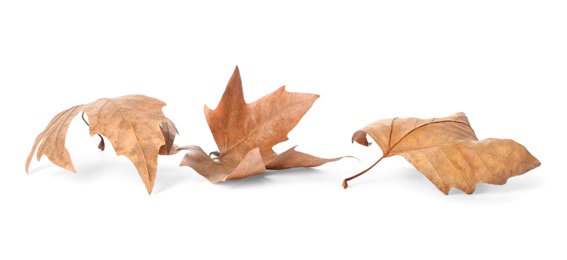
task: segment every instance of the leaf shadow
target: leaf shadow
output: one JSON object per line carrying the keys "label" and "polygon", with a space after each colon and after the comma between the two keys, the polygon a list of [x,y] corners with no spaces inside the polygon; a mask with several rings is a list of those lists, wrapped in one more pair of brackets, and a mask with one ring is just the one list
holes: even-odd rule
{"label": "leaf shadow", "polygon": [[134,165],[125,158],[118,157],[111,160],[106,160],[102,164],[99,159],[89,159],[88,162],[84,162],[75,164],[76,173],[74,173],[74,181],[83,182],[89,182],[95,179],[103,179],[110,175],[114,179],[119,179],[126,181],[134,180],[139,181],[139,175]]}
{"label": "leaf shadow", "polygon": [[156,179],[154,187],[152,194],[156,194],[172,188],[181,185],[188,183],[193,179],[201,176],[195,176],[189,172],[182,168],[178,166],[168,165],[158,166],[158,170],[157,172]]}
{"label": "leaf shadow", "polygon": [[218,186],[227,188],[234,189],[244,188],[252,186],[264,185],[272,182],[265,173],[263,174],[256,175],[241,179],[225,181],[223,182],[216,183]]}
{"label": "leaf shadow", "polygon": [[[72,182],[84,184],[99,181],[106,181],[113,180],[119,182],[140,186],[141,190],[146,188],[136,168],[129,159],[123,156],[116,156],[112,154],[101,154],[98,156],[90,156],[77,158],[75,164],[76,172],[71,172],[50,163],[41,165],[31,171],[30,174],[42,171],[48,171],[53,176],[65,178]],[[158,193],[188,182],[195,177],[188,173],[182,167],[166,164],[158,164],[157,172],[152,194]]]}
{"label": "leaf shadow", "polygon": [[267,174],[271,176],[286,176],[305,175],[311,175],[321,173],[323,172],[319,169],[307,167],[304,168],[294,168],[279,170],[268,170],[266,174]]}
{"label": "leaf shadow", "polygon": [[[390,168],[387,173],[383,173],[382,176],[372,178],[372,180],[366,180],[357,182],[349,183],[349,188],[353,186],[363,186],[372,185],[377,187],[388,185],[398,185],[403,186],[405,190],[410,190],[417,194],[423,195],[430,194],[434,196],[445,195],[424,175],[416,169],[411,167]],[[472,195],[496,195],[513,193],[536,189],[544,185],[542,178],[528,178],[521,175],[510,178],[505,185],[499,185],[484,183],[478,183],[475,190],[472,194],[467,194],[460,189],[454,188],[450,190],[448,195],[452,197],[469,197]]]}
{"label": "leaf shadow", "polygon": [[[375,188],[385,187],[389,185],[393,185],[400,186],[400,189],[409,190],[415,193],[424,194],[426,193],[436,195],[442,194],[423,174],[412,167],[392,167],[394,168],[382,169],[374,174],[379,174],[370,180],[357,180],[349,182],[349,188],[357,186],[361,186],[366,187],[367,185],[371,185]],[[367,172],[366,174],[371,174],[371,172]],[[359,179],[363,177],[362,175]]]}
{"label": "leaf shadow", "polygon": [[[539,178],[529,178],[526,176],[520,175],[508,179],[507,183],[501,185],[485,183],[478,183],[475,190],[473,194],[481,195],[496,194],[505,194],[521,192],[538,189],[544,185],[543,179]],[[448,195],[469,195],[457,189],[452,189]]]}
{"label": "leaf shadow", "polygon": [[37,167],[33,166],[30,166],[28,174],[30,175],[35,174],[39,172],[48,170],[50,167],[62,169],[62,170],[64,170],[56,165],[55,165],[50,162],[46,163],[42,161],[40,161],[38,166]]}
{"label": "leaf shadow", "polygon": [[246,186],[257,186],[276,183],[286,185],[285,183],[296,183],[298,182],[297,178],[305,179],[307,177],[322,173],[320,170],[311,168],[290,168],[292,169],[274,170],[267,170],[266,173],[248,177],[243,179],[233,180],[217,183],[217,185],[230,188],[232,189],[243,188]]}

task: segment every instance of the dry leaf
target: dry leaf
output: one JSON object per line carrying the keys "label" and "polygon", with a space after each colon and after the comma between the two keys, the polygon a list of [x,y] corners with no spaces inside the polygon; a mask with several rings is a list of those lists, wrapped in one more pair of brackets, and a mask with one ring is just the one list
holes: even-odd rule
{"label": "dry leaf", "polygon": [[89,121],[90,135],[98,134],[105,136],[112,144],[117,154],[127,156],[134,164],[147,188],[148,194],[152,191],[156,175],[158,153],[163,150],[163,154],[169,154],[169,151],[174,150],[173,140],[177,130],[174,124],[163,113],[161,108],[167,104],[157,99],[141,95],[132,95],[115,98],[103,98],[88,104],[75,106],[60,113],[53,118],[44,131],[39,134],[26,161],[26,172],[29,172],[29,165],[36,150],[38,161],[44,154],[55,164],[68,170],[75,172],[69,153],[65,146],[65,139],[69,125],[75,116],[82,111],[87,114]]}
{"label": "dry leaf", "polygon": [[194,146],[189,147],[181,165],[191,167],[210,181],[214,183],[234,179],[238,179],[263,173],[268,169],[283,169],[297,167],[311,167],[321,165],[327,162],[339,160],[341,158],[325,159],[295,151],[293,148],[279,155],[272,150],[273,145],[287,140],[287,134],[300,120],[319,96],[314,94],[288,92],[282,87],[252,103],[248,104],[244,100],[241,77],[237,66],[216,109],[212,110],[205,106],[205,114],[207,121],[220,152],[212,158],[203,151],[200,147]]}
{"label": "dry leaf", "polygon": [[487,139],[479,141],[469,123],[468,119],[464,113],[458,113],[445,118],[426,119],[410,118],[399,118],[380,120],[373,123],[354,133],[352,141],[367,146],[369,145],[365,135],[370,135],[381,148],[383,155],[376,163],[366,170],[345,180],[343,186],[348,187],[347,182],[363,174],[374,166],[384,158],[396,155],[401,155],[411,163],[441,190],[446,195],[452,187],[463,190],[467,194],[473,193],[477,183],[481,182],[500,185],[505,184],[508,178],[522,174],[539,166],[540,162],[528,152],[526,148],[520,144],[508,139]]}
{"label": "dry leaf", "polygon": [[175,137],[178,133],[178,131],[175,125],[172,121],[168,120],[160,123],[160,128],[164,137],[165,144],[159,148],[159,155],[172,155],[178,153],[182,148],[181,148],[174,144],[174,141]]}

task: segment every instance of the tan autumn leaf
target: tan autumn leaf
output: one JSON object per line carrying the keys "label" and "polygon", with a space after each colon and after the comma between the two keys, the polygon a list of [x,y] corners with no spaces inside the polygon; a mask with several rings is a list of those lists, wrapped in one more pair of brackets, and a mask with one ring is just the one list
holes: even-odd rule
{"label": "tan autumn leaf", "polygon": [[71,122],[78,113],[82,111],[88,115],[90,135],[99,134],[104,136],[112,143],[117,155],[125,155],[135,166],[147,189],[148,193],[152,191],[156,175],[158,153],[162,150],[165,155],[174,147],[173,139],[177,131],[174,124],[163,113],[161,108],[167,104],[157,99],[141,95],[130,95],[114,98],[103,98],[87,104],[75,106],[56,115],[36,139],[26,162],[26,172],[29,172],[29,166],[32,158],[37,148],[37,157],[38,161],[44,154],[55,164],[65,169],[75,172],[69,153],[65,146],[65,141],[68,128]]}
{"label": "tan autumn leaf", "polygon": [[341,158],[326,159],[295,151],[293,148],[279,155],[272,150],[273,146],[288,139],[287,135],[289,131],[293,129],[319,96],[314,94],[288,92],[282,87],[252,103],[247,104],[244,99],[242,83],[238,67],[237,66],[216,109],[212,110],[205,106],[205,115],[209,126],[219,150],[218,155],[213,159],[199,147],[195,146],[190,147],[181,164],[183,166],[189,166],[213,183],[234,179],[238,179],[263,173],[268,169],[282,169],[298,167],[312,167],[321,165],[327,162],[339,160]]}
{"label": "tan autumn leaf", "polygon": [[160,128],[164,137],[165,144],[159,148],[159,155],[171,155],[175,154],[179,152],[181,148],[174,144],[175,137],[178,133],[179,134],[177,129],[175,125],[171,120],[166,120],[168,121],[162,122],[160,124]]}
{"label": "tan autumn leaf", "polygon": [[376,163],[366,170],[345,180],[343,186],[348,187],[347,182],[365,173],[373,167],[384,158],[396,155],[401,155],[411,163],[441,190],[446,195],[452,187],[463,190],[467,194],[473,193],[477,184],[481,182],[500,185],[505,184],[509,177],[520,175],[539,166],[540,162],[520,144],[510,139],[497,139],[491,138],[479,141],[469,123],[468,119],[464,113],[457,113],[448,117],[429,119],[407,118],[397,118],[381,120],[375,122],[354,133],[352,141],[367,146],[369,145],[365,135],[369,135],[381,148],[383,155]]}

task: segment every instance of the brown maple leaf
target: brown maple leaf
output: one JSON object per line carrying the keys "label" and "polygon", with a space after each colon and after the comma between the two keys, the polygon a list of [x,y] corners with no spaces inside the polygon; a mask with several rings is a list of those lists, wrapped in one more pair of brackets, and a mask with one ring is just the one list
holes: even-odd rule
{"label": "brown maple leaf", "polygon": [[492,138],[479,141],[469,123],[468,119],[464,113],[458,113],[445,118],[426,119],[410,118],[397,118],[381,120],[375,122],[354,133],[352,141],[367,146],[369,145],[365,135],[370,135],[381,148],[383,155],[378,161],[365,171],[344,180],[343,187],[348,188],[347,182],[365,173],[373,167],[384,158],[396,155],[401,155],[409,161],[446,195],[453,186],[469,194],[473,193],[477,183],[481,182],[500,185],[505,184],[508,178],[522,174],[539,166],[540,162],[520,144],[510,139],[496,139]]}
{"label": "brown maple leaf", "polygon": [[247,104],[244,99],[242,84],[238,67],[237,66],[216,109],[212,110],[205,106],[205,113],[206,119],[220,152],[212,154],[218,157],[212,158],[197,146],[186,147],[190,151],[185,156],[181,164],[183,166],[189,166],[213,183],[229,180],[242,178],[263,173],[268,169],[284,169],[298,167],[312,167],[321,165],[325,163],[338,160],[342,158],[324,159],[296,151],[292,148],[279,155],[272,150],[273,145],[288,140],[287,133],[293,129],[319,96],[314,94],[287,92],[284,86],[252,103]]}
{"label": "brown maple leaf", "polygon": [[[168,154],[175,153],[175,148],[173,140],[177,131],[174,124],[163,113],[161,108],[167,104],[157,99],[141,95],[131,95],[114,98],[102,98],[91,103],[75,106],[56,115],[36,139],[26,162],[26,172],[29,172],[29,165],[37,148],[37,161],[45,154],[51,162],[65,169],[75,172],[69,153],[65,146],[65,140],[68,128],[71,122],[79,112],[84,111],[89,119],[89,127],[91,136],[95,134],[103,135],[110,141],[118,155],[125,155],[134,164],[147,188],[148,194],[152,191],[156,175],[158,154]],[[101,141],[99,148],[103,149],[105,143]]]}

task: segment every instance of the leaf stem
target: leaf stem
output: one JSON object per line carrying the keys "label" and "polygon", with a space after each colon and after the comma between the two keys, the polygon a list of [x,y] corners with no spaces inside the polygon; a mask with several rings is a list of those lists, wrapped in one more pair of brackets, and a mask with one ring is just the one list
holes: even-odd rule
{"label": "leaf stem", "polygon": [[[98,148],[102,151],[104,151],[105,147],[105,143],[103,138],[100,134],[96,134],[100,137],[101,140],[98,146]],[[83,111],[81,116],[83,120],[87,126],[90,126],[88,122],[86,120],[84,116],[85,113]]]}
{"label": "leaf stem", "polygon": [[343,188],[348,188],[348,184],[347,182],[358,177],[362,175],[371,169],[381,161],[384,157],[383,155],[381,158],[380,158],[373,164],[368,168],[361,172],[357,174],[345,179],[342,184]]}

